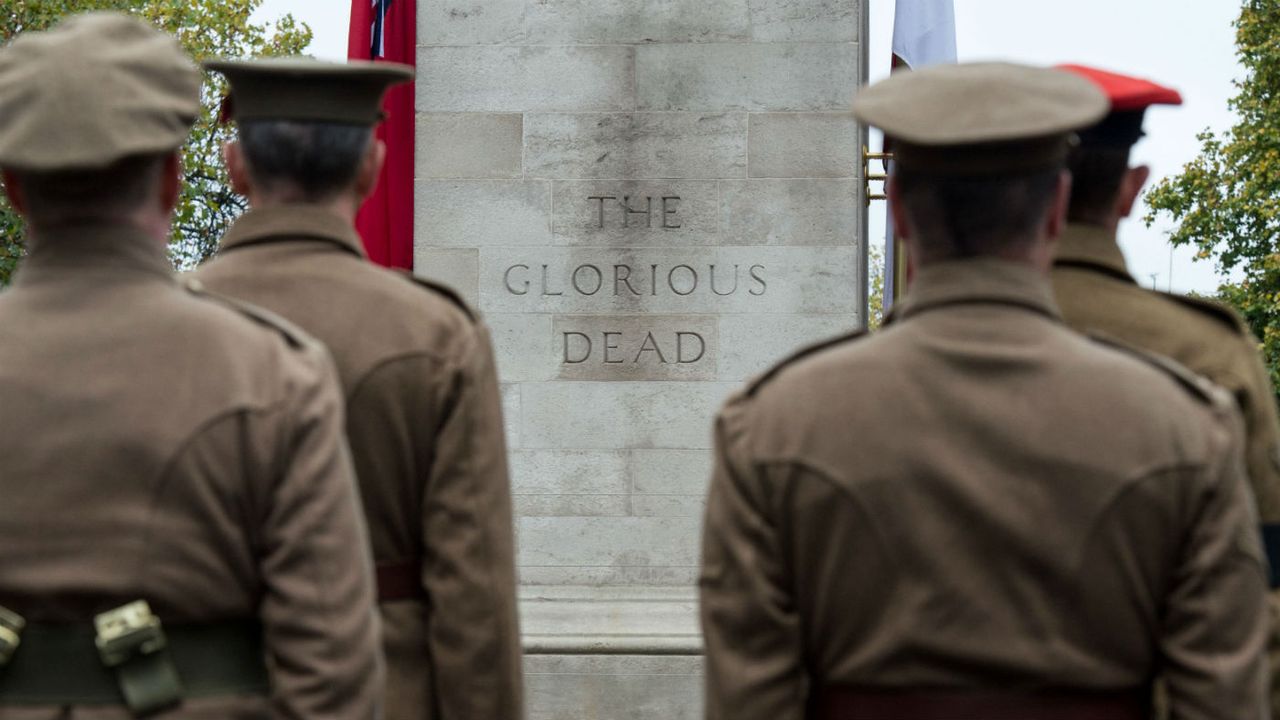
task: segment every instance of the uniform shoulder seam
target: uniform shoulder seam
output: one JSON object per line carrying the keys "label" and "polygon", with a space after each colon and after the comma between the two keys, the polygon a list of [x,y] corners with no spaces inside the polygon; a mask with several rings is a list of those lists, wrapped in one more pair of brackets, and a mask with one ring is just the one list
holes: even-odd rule
{"label": "uniform shoulder seam", "polygon": [[456,290],[444,283],[420,276],[406,271],[400,270],[398,274],[417,285],[428,289],[442,296],[462,311],[465,316],[474,324],[479,321],[478,314],[461,296]]}
{"label": "uniform shoulder seam", "polygon": [[1154,367],[1173,379],[1201,403],[1208,405],[1214,404],[1216,397],[1215,386],[1210,380],[1172,359],[1131,344],[1113,336],[1096,331],[1088,331],[1087,336],[1093,341],[1124,353]]}
{"label": "uniform shoulder seam", "polygon": [[315,345],[317,341],[299,326],[277,314],[254,304],[209,290],[198,279],[187,279],[182,283],[186,290],[193,295],[214,302],[254,321],[260,325],[275,331],[285,339],[292,348],[300,349]]}
{"label": "uniform shoulder seam", "polygon": [[1248,327],[1243,318],[1232,308],[1218,301],[1210,299],[1165,292],[1155,291],[1159,295],[1180,305],[1197,311],[1227,325],[1237,332],[1248,332]]}
{"label": "uniform shoulder seam", "polygon": [[787,367],[805,358],[823,351],[864,337],[870,334],[865,330],[857,330],[852,332],[840,335],[820,341],[804,347],[774,365],[749,383],[744,394],[749,397],[753,396],[766,384],[773,379]]}

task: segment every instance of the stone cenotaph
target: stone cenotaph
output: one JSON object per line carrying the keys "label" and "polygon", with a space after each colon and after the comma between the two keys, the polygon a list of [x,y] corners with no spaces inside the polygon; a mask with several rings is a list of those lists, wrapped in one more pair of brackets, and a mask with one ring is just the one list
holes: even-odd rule
{"label": "stone cenotaph", "polygon": [[744,381],[803,344],[862,325],[865,292],[865,210],[861,150],[865,136],[847,109],[865,74],[865,0],[418,0],[415,224],[417,273],[450,283],[481,310],[493,331],[504,395],[516,515],[530,720],[680,719],[701,717],[701,662],[695,592],[703,505],[711,464],[711,422],[717,407]]}

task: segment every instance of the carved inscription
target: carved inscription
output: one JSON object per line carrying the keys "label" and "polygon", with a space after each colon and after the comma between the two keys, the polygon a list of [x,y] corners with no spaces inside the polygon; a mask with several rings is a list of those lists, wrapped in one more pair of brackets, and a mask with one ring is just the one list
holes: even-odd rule
{"label": "carved inscription", "polygon": [[671,265],[650,264],[638,265],[620,263],[609,265],[586,263],[570,267],[519,263],[505,267],[503,281],[506,293],[521,296],[533,294],[547,297],[574,294],[587,297],[602,295],[622,297],[692,296],[696,294],[725,297],[743,293],[755,296],[765,295],[768,289],[767,268],[764,264],[698,265],[683,263]]}
{"label": "carved inscription", "polygon": [[654,225],[655,207],[655,199],[659,199],[658,211],[660,228],[666,230],[678,229],[683,226],[677,216],[680,196],[662,196],[658,198],[651,196],[638,197],[607,195],[592,195],[587,200],[597,202],[597,228],[602,229],[607,227],[606,222],[617,222],[620,218],[620,224],[614,226],[625,229],[634,228],[652,229]]}
{"label": "carved inscription", "polygon": [[708,380],[716,378],[717,320],[710,316],[616,315],[612,316],[557,316],[552,325],[556,336],[562,379],[595,380]]}

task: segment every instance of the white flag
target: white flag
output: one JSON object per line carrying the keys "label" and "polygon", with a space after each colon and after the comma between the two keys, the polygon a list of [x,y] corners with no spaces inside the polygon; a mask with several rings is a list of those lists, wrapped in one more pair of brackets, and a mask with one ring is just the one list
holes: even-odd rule
{"label": "white flag", "polygon": [[914,69],[936,64],[953,63],[957,60],[956,45],[955,20],[953,0],[896,0],[892,51],[896,60]]}

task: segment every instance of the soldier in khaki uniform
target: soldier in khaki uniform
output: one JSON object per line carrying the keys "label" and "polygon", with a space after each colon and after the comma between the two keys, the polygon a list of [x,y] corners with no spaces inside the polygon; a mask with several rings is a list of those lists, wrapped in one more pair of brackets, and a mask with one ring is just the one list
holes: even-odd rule
{"label": "soldier in khaki uniform", "polygon": [[346,393],[349,432],[377,565],[388,673],[387,716],[392,720],[435,718],[451,720],[517,720],[522,716],[520,649],[515,603],[512,513],[499,392],[488,330],[450,289],[369,264],[353,227],[356,210],[375,183],[384,150],[372,133],[385,87],[409,78],[409,68],[387,64],[340,64],[287,60],[209,65],[229,77],[231,114],[238,124],[238,141],[227,148],[226,157],[234,187],[249,198],[251,209],[225,237],[219,256],[198,272],[206,286],[278,312],[320,338],[333,351]]}
{"label": "soldier in khaki uniform", "polygon": [[199,111],[200,74],[172,39],[125,15],[95,14],[70,19],[47,32],[22,35],[0,51],[0,165],[9,197],[28,223],[29,254],[10,289],[0,294],[0,437],[6,438],[0,480],[0,718],[124,718],[161,711],[173,718],[335,718],[362,720],[377,717],[382,683],[371,568],[355,484],[342,432],[341,396],[335,370],[321,345],[274,317],[209,297],[175,281],[164,249],[180,184],[178,150]]}
{"label": "soldier in khaki uniform", "polygon": [[1048,274],[1067,199],[1069,131],[1097,121],[1106,111],[1105,97],[1088,82],[1060,71],[996,64],[945,66],[895,76],[859,94],[854,114],[896,138],[899,149],[889,197],[915,266],[914,283],[884,330],[868,338],[845,337],[810,349],[781,364],[728,402],[716,424],[716,466],[707,507],[700,608],[707,645],[707,708],[711,720],[1134,719],[1147,717],[1153,676],[1167,677],[1174,718],[1265,719],[1265,567],[1241,459],[1242,435],[1238,413],[1224,392],[1169,362],[1104,345],[1070,331],[1051,299]]}
{"label": "soldier in khaki uniform", "polygon": [[1131,149],[1142,136],[1145,110],[1152,105],[1179,105],[1182,100],[1177,91],[1146,80],[1077,65],[1062,67],[1094,82],[1108,95],[1112,110],[1103,121],[1081,133],[1080,145],[1071,161],[1074,183],[1066,230],[1059,244],[1052,275],[1055,294],[1067,323],[1081,331],[1105,334],[1169,357],[1221,385],[1232,394],[1243,413],[1246,430],[1246,461],[1271,564],[1272,614],[1276,633],[1272,640],[1272,713],[1280,717],[1280,596],[1275,590],[1280,580],[1280,460],[1280,430],[1274,390],[1258,353],[1258,344],[1237,312],[1219,302],[1143,289],[1129,273],[1116,239],[1118,225],[1133,209],[1150,172],[1146,166],[1129,167]]}

